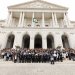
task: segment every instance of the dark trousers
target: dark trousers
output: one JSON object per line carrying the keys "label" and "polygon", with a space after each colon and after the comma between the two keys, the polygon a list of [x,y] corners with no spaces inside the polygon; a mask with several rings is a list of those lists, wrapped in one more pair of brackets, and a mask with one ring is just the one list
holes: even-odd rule
{"label": "dark trousers", "polygon": [[18,62],[17,61],[17,59],[14,59],[14,63]]}
{"label": "dark trousers", "polygon": [[54,60],[51,60],[51,64],[54,64]]}

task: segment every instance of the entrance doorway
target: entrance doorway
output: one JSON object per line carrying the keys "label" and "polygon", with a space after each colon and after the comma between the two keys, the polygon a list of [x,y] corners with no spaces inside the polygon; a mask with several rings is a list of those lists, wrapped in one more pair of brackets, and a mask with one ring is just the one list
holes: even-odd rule
{"label": "entrance doorway", "polygon": [[52,35],[48,35],[47,38],[47,48],[54,48],[54,39]]}
{"label": "entrance doorway", "polygon": [[27,34],[23,36],[22,45],[23,48],[29,48],[30,46],[30,36]]}
{"label": "entrance doorway", "polygon": [[9,34],[7,41],[6,48],[13,48],[13,45],[15,36],[12,34],[10,36]]}
{"label": "entrance doorway", "polygon": [[66,48],[70,48],[69,41],[68,42],[68,37],[66,35],[62,35],[62,39],[63,47]]}
{"label": "entrance doorway", "polygon": [[40,34],[38,34],[35,36],[34,43],[34,48],[42,48],[42,38]]}

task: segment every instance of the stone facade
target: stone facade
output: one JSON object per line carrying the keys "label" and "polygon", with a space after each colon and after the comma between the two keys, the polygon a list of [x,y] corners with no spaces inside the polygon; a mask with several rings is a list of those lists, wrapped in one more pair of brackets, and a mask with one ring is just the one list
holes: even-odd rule
{"label": "stone facade", "polygon": [[[4,22],[5,21],[0,21],[0,47],[1,49],[8,48],[15,48],[15,46],[19,46],[25,48],[26,48],[26,47],[31,49],[38,48],[38,47],[41,48],[45,49],[50,48],[55,48],[59,46],[61,46],[63,48],[75,48],[75,22],[69,20],[67,14],[68,8],[54,4],[50,3],[40,0],[34,0],[36,1],[31,1],[26,3],[15,5],[8,7],[8,13],[9,11],[8,19]],[[42,42],[37,42],[40,41]],[[27,39],[27,43],[26,41]],[[37,40],[39,41],[36,41]]]}

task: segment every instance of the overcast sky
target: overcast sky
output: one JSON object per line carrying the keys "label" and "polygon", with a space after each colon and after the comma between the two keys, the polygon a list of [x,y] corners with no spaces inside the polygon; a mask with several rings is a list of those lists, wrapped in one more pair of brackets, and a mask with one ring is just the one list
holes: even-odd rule
{"label": "overcast sky", "polygon": [[[68,15],[69,19],[74,21],[75,19],[75,1],[73,0],[45,0],[45,1],[56,4],[67,7],[69,8],[68,13]],[[2,20],[7,18],[8,12],[7,6],[8,8],[8,6],[17,4],[29,1],[32,1],[30,0],[0,0],[0,21],[2,18]]]}

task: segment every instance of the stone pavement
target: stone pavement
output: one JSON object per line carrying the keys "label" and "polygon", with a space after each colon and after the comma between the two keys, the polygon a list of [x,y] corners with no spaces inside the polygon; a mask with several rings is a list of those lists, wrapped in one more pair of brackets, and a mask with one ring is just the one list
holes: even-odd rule
{"label": "stone pavement", "polygon": [[56,62],[55,65],[51,65],[50,63],[14,63],[10,61],[6,61],[0,60],[0,75],[75,75],[75,62],[74,61],[70,61],[66,60],[63,62]]}

